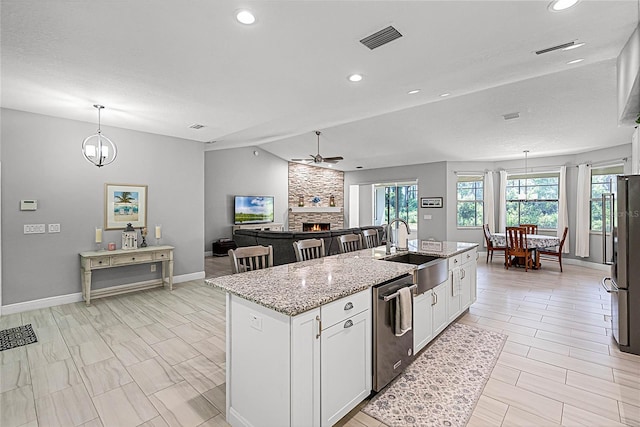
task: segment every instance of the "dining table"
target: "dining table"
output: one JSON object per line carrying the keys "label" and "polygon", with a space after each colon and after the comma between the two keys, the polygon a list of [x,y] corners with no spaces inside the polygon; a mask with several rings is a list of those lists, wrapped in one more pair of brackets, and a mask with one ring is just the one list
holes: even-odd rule
{"label": "dining table", "polygon": [[[556,236],[545,235],[541,234],[526,234],[527,248],[533,250],[554,247],[560,245],[560,238]],[[506,233],[491,233],[491,239],[493,246],[502,247],[506,247]],[[540,269],[539,260],[534,255],[534,268]]]}

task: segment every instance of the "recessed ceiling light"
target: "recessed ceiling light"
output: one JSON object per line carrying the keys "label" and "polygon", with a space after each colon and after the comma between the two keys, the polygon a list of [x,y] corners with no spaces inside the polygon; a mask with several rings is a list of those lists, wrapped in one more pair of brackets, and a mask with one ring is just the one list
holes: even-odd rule
{"label": "recessed ceiling light", "polygon": [[578,58],[580,59],[577,59],[567,62],[568,65],[574,64],[584,61],[584,59],[582,58]]}
{"label": "recessed ceiling light", "polygon": [[360,74],[353,74],[348,76],[348,80],[352,82],[358,82],[362,80],[363,78],[364,77]]}
{"label": "recessed ceiling light", "polygon": [[408,93],[409,95],[416,94],[420,92],[420,89],[413,89],[415,90],[410,90]]}
{"label": "recessed ceiling light", "polygon": [[254,15],[250,11],[246,10],[238,10],[236,14],[236,19],[241,23],[246,25],[250,25],[254,23],[255,23],[256,19]]}
{"label": "recessed ceiling light", "polygon": [[554,0],[549,4],[548,9],[555,12],[565,10],[576,5],[579,1],[580,0]]}
{"label": "recessed ceiling light", "polygon": [[438,95],[441,97],[445,97],[450,96],[450,93],[445,93]]}
{"label": "recessed ceiling light", "polygon": [[586,44],[583,42],[581,43],[579,43],[573,44],[562,49],[563,51],[567,51],[572,50],[583,46]]}

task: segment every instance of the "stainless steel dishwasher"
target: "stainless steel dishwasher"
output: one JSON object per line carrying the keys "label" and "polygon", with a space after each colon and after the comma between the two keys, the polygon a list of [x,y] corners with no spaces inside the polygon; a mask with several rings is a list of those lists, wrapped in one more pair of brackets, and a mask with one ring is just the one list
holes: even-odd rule
{"label": "stainless steel dishwasher", "polygon": [[379,391],[383,388],[410,364],[413,359],[413,330],[409,330],[401,336],[396,336],[394,327],[396,299],[398,295],[398,290],[405,287],[410,287],[414,291],[417,287],[413,282],[413,275],[406,275],[378,285],[374,286],[372,294],[373,320],[373,390]]}

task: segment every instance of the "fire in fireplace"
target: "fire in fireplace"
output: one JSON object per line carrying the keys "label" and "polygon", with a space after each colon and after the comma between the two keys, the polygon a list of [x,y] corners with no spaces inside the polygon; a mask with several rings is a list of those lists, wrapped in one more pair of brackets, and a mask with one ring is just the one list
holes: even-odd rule
{"label": "fire in fireplace", "polygon": [[301,231],[329,231],[330,229],[330,223],[303,223],[303,230]]}

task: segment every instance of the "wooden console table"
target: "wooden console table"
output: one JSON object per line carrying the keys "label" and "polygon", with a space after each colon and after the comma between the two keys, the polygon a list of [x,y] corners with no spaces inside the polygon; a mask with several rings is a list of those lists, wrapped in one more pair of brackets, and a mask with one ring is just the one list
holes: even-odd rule
{"label": "wooden console table", "polygon": [[[148,247],[129,250],[99,251],[80,252],[82,289],[83,297],[88,306],[92,299],[160,286],[168,285],[169,290],[172,290],[173,280],[173,246],[149,246]],[[108,288],[91,291],[92,271],[97,270],[131,265],[155,263],[162,262],[162,278],[154,281],[113,286]]]}

